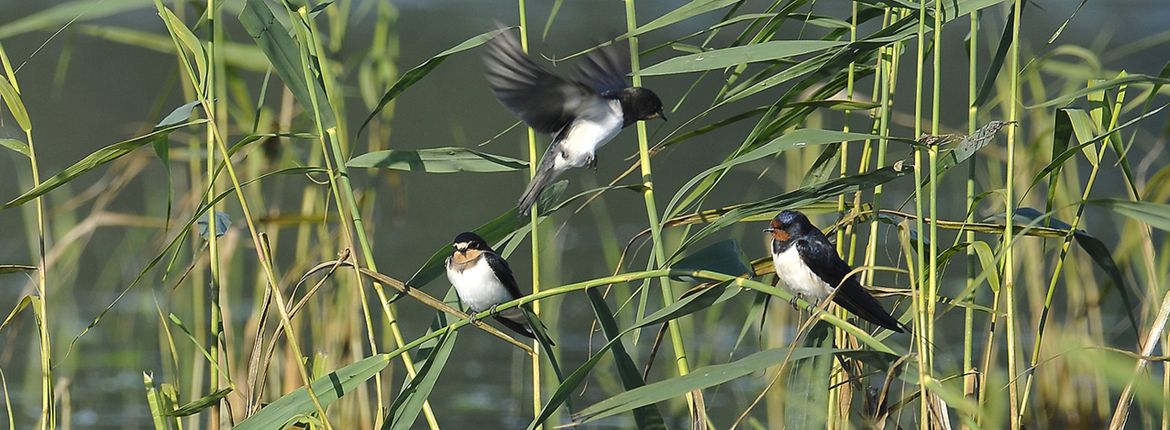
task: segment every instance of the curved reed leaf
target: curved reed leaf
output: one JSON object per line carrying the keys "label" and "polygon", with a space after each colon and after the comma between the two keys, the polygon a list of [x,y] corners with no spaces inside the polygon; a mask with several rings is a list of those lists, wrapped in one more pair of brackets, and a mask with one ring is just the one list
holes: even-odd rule
{"label": "curved reed leaf", "polygon": [[1098,204],[1106,207],[1119,214],[1147,224],[1152,227],[1165,231],[1170,231],[1170,204],[1139,201],[1134,201],[1115,199],[1103,199],[1099,200],[1090,200],[1088,203]]}
{"label": "curved reed leaf", "polygon": [[[631,390],[645,385],[643,378],[636,365],[626,350],[620,341],[613,344],[611,350],[624,390]],[[620,337],[618,324],[600,292],[595,289],[586,290],[587,296],[597,318],[598,323],[607,339],[611,340]],[[634,419],[638,429],[666,429],[665,422],[658,408],[654,405],[647,405],[633,410]],[[565,397],[566,404],[570,399]],[[604,355],[599,352],[598,356]]]}
{"label": "curved reed leaf", "polygon": [[27,157],[29,156],[29,150],[28,145],[24,142],[16,139],[8,138],[0,138],[0,146],[2,146],[17,152]]}
{"label": "curved reed leaf", "polygon": [[0,264],[0,274],[4,274],[17,273],[31,271],[35,271],[39,268],[36,266],[27,265],[9,264]]}
{"label": "curved reed leaf", "polygon": [[834,41],[808,40],[778,40],[756,44],[711,50],[695,54],[675,57],[643,69],[640,73],[645,76],[675,74],[721,69],[737,65],[756,62],[777,60],[815,52],[843,45],[846,42]]}
{"label": "curved reed leaf", "polygon": [[[826,415],[834,356],[829,353],[791,362],[791,371],[784,383],[785,396],[783,417],[785,428],[800,429],[824,428],[828,420]],[[833,345],[832,326],[822,321],[818,321],[810,329],[803,342],[802,348],[811,349],[831,349]]]}
{"label": "curved reed leaf", "polygon": [[13,85],[6,77],[0,77],[0,99],[3,99],[11,114],[16,120],[21,129],[27,132],[32,129],[31,121],[19,93]]}
{"label": "curved reed leaf", "polygon": [[[336,128],[337,122],[332,106],[328,103],[313,103],[313,100],[324,101],[328,99],[318,78],[307,80],[303,70],[313,67],[301,64],[301,49],[291,35],[292,31],[277,19],[269,3],[263,0],[247,0],[239,19],[245,29],[268,58],[273,68],[301,105],[308,109],[316,105],[319,115],[322,129]],[[313,89],[309,88],[307,82],[313,82]],[[310,90],[317,94],[310,98]],[[286,14],[286,10],[280,10],[279,14]]]}
{"label": "curved reed leaf", "polygon": [[433,173],[484,172],[506,172],[527,169],[528,162],[508,157],[491,154],[463,147],[442,147],[416,150],[387,150],[368,153],[357,156],[346,163],[346,167],[359,168],[382,168],[405,171]]}
{"label": "curved reed leaf", "polygon": [[[386,354],[379,354],[361,360],[329,373],[313,382],[312,387],[315,394],[322,407],[326,407],[367,381],[387,366],[393,356]],[[241,422],[234,429],[239,430],[254,430],[283,428],[298,417],[312,413],[316,408],[303,386],[285,395],[261,409],[255,414]]]}
{"label": "curved reed leaf", "polygon": [[742,359],[729,363],[698,368],[689,374],[654,383],[610,397],[583,410],[574,417],[580,424],[588,423],[642,406],[652,404],[683,395],[688,392],[721,384],[771,367],[786,361],[794,361],[827,355],[831,355],[859,360],[877,368],[885,369],[896,359],[896,355],[874,351],[800,347],[793,350],[786,348],[771,349],[752,354]]}
{"label": "curved reed leaf", "polygon": [[[426,401],[430,395],[440,375],[445,368],[458,336],[458,331],[447,331],[442,335],[420,346],[414,362],[416,367],[416,374],[404,384],[399,394],[389,409],[389,415],[384,422],[383,429],[403,430],[412,428]],[[446,314],[437,311],[431,325],[431,329],[436,330],[448,324]]]}
{"label": "curved reed leaf", "polygon": [[608,342],[596,351],[590,358],[567,377],[556,390],[552,393],[542,409],[541,414],[528,426],[530,430],[549,416],[567,400],[569,395],[581,385],[595,366],[604,358],[609,350],[620,344],[622,336],[641,328],[666,322],[707,308],[714,304],[727,300],[739,293],[739,289],[733,288],[727,288],[727,284],[721,284],[701,290],[695,293],[683,296],[673,303],[645,317],[612,337],[607,333]]}
{"label": "curved reed leaf", "polygon": [[171,411],[168,411],[163,415],[168,416],[179,417],[193,415],[209,408],[213,406],[233,391],[233,387],[227,387],[182,405]]}
{"label": "curved reed leaf", "polygon": [[0,209],[5,209],[20,205],[47,193],[69,182],[76,177],[98,167],[121,157],[140,147],[153,142],[157,139],[166,135],[173,131],[194,125],[205,123],[206,119],[198,119],[182,123],[160,128],[150,133],[114,144],[95,151],[76,163],[44,181],[39,185],[3,205]]}
{"label": "curved reed leaf", "polygon": [[691,2],[676,8],[657,18],[619,37],[619,40],[639,35],[706,13],[726,7],[739,1],[740,0],[692,0]]}

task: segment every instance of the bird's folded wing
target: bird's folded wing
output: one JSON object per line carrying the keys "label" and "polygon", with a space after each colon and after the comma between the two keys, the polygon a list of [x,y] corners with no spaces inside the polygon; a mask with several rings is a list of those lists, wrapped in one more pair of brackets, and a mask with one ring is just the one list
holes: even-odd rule
{"label": "bird's folded wing", "polygon": [[522,296],[519,289],[516,281],[510,268],[504,259],[494,252],[484,252],[483,255],[495,275],[508,291],[512,298],[518,298]]}

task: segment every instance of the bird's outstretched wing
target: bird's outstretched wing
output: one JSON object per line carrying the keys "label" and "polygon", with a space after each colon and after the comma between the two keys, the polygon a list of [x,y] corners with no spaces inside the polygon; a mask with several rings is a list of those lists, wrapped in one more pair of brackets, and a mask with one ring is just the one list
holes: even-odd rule
{"label": "bird's outstretched wing", "polygon": [[869,322],[896,332],[904,332],[898,321],[852,276],[847,276],[852,270],[838,255],[827,239],[819,240],[797,240],[795,245],[801,258],[811,270],[831,287],[837,288],[833,301],[848,311]]}
{"label": "bird's outstretched wing", "polygon": [[485,75],[492,90],[504,106],[519,117],[529,126],[538,131],[549,134],[558,132],[574,119],[590,97],[597,97],[597,93],[587,86],[558,77],[536,63],[524,53],[518,41],[511,31],[499,34],[487,43],[484,58],[486,69]]}
{"label": "bird's outstretched wing", "polygon": [[626,78],[631,70],[630,57],[627,43],[614,41],[612,43],[589,52],[584,59],[577,63],[574,75],[577,80],[593,89],[597,93],[604,96],[615,93],[631,86]]}

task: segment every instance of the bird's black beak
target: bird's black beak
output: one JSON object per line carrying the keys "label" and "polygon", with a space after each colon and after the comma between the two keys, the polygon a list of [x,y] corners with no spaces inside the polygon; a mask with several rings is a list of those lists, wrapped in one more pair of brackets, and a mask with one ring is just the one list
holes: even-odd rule
{"label": "bird's black beak", "polygon": [[774,232],[777,230],[774,228],[767,228],[763,229],[763,232],[767,232],[769,233]]}
{"label": "bird's black beak", "polygon": [[662,110],[661,110],[657,113],[658,115],[658,117],[662,119],[665,122],[669,120],[667,118]]}

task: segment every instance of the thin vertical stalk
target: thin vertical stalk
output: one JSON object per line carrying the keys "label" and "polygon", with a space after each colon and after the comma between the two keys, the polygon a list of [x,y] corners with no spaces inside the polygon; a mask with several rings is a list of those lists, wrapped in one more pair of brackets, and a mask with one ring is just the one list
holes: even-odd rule
{"label": "thin vertical stalk", "polygon": [[[535,203],[530,212],[531,279],[532,287],[532,294],[540,293],[540,256],[539,213],[538,203]],[[538,342],[534,341],[533,353],[530,357],[530,366],[532,374],[532,401],[534,417],[539,417],[543,405],[541,391],[541,349]],[[530,180],[536,176],[540,156],[537,146],[535,131],[528,126],[527,135]],[[521,47],[526,54],[529,49],[527,30],[528,30],[526,4],[525,0],[518,0],[519,24]],[[535,317],[539,318],[541,309],[540,302],[536,301],[531,304],[531,309]]]}
{"label": "thin vertical stalk", "polygon": [[[937,187],[939,182],[938,171],[938,159],[940,142],[932,140],[928,150],[930,173],[929,195],[930,238],[928,254],[929,264],[927,277],[928,281],[927,294],[925,298],[926,310],[925,320],[927,330],[925,343],[930,352],[927,356],[927,363],[931,366],[930,370],[933,374],[933,345],[937,344],[935,337],[935,327],[938,286],[938,217],[937,208],[938,192]],[[931,135],[939,135],[941,102],[941,67],[942,2],[936,1],[934,14],[933,45],[933,62],[931,128]]]}
{"label": "thin vertical stalk", "polygon": [[[39,196],[34,199],[37,226],[38,266],[36,278],[36,291],[39,299],[32,302],[37,325],[40,348],[41,383],[41,413],[40,426],[41,430],[56,428],[56,415],[51,356],[51,341],[47,310],[47,270],[44,209],[42,200]],[[31,121],[18,121],[25,134],[34,189],[41,183],[37,158],[32,132]],[[21,91],[5,49],[0,45],[0,58],[8,81],[18,95]],[[21,100],[11,100],[10,103],[23,104]]]}
{"label": "thin vertical stalk", "polygon": [[[968,98],[969,102],[967,131],[969,135],[975,132],[978,113],[978,106],[976,105],[977,91],[978,28],[979,24],[977,12],[971,12],[970,17],[968,88]],[[974,310],[972,306],[965,306],[964,311],[963,369],[964,375],[964,395],[968,395],[975,390],[973,373]],[[974,222],[974,204],[976,196],[975,186],[976,176],[976,160],[971,160],[967,163],[968,171],[966,186],[966,213],[965,222],[970,223]],[[976,278],[975,265],[976,255],[973,247],[968,246],[966,250],[967,257],[966,278],[967,290],[972,291],[965,299],[969,302],[973,303],[975,299],[975,289],[971,287]],[[975,242],[975,232],[968,229],[965,233],[965,241],[970,244]],[[961,428],[965,429],[969,428],[968,421],[964,420],[961,424]]]}
{"label": "thin vertical stalk", "polygon": [[[210,340],[209,351],[212,364],[209,368],[209,392],[216,392],[219,388],[220,336],[221,338],[222,317],[220,309],[221,269],[218,245],[218,231],[216,217],[216,204],[207,211],[207,222],[210,280],[209,286],[211,302],[210,313]],[[204,100],[212,106],[205,107],[217,113],[216,117],[208,120],[226,121],[226,117],[219,116],[219,97],[215,92],[217,80],[224,75],[217,75],[218,68],[215,64],[218,33],[215,19],[218,14],[215,0],[208,0],[206,6],[208,37],[205,48],[211,61],[206,72],[205,81],[202,86]],[[214,127],[208,126],[206,130],[206,171],[208,183],[207,202],[214,202],[216,194],[215,183],[215,142]],[[219,402],[212,407],[208,420],[208,429],[218,429],[220,425]],[[227,126],[225,121],[219,126]]]}
{"label": "thin vertical stalk", "polygon": [[[345,143],[335,127],[324,128],[315,92],[310,91],[310,97],[326,165],[330,172],[329,179],[332,192],[339,198],[338,211],[341,218],[351,220],[352,232],[348,226],[342,229],[345,242],[352,247],[356,238],[365,266],[374,271],[378,271],[370,243],[348,174],[342,149]],[[316,68],[322,75],[322,82],[328,85],[331,81],[328,66],[321,61],[326,56],[319,39],[315,37],[307,8],[302,7],[296,12],[305,24],[303,37],[308,48],[302,54],[302,62],[308,66],[312,49],[317,61]],[[377,295],[397,348],[406,343],[398,325],[394,310],[389,304],[390,300],[379,282],[372,285]],[[353,265],[354,273],[363,310],[363,317],[367,326],[367,340],[373,354],[377,352],[377,344],[362,279],[357,266],[361,263]],[[423,402],[423,413],[430,429],[440,428],[428,400]],[[375,380],[377,401],[379,406],[378,420],[382,420],[383,394],[381,375],[377,374]],[[408,351],[404,351],[400,356],[409,377],[414,378],[417,372]],[[311,70],[305,70],[306,81],[312,78]],[[337,92],[327,88],[327,97]],[[311,89],[315,83],[306,82]]]}
{"label": "thin vertical stalk", "polygon": [[[848,400],[842,397],[848,396],[848,382],[849,376],[838,361],[833,361],[832,378],[830,392],[828,400],[828,429],[849,428],[848,421],[850,414],[838,412],[842,404],[848,405]],[[839,147],[839,177],[844,178],[848,173],[848,165],[849,141],[842,141]],[[845,251],[846,235],[853,238],[856,234],[851,227],[837,229],[835,245],[838,255],[844,255]],[[854,96],[854,90],[856,62],[850,62],[847,69],[846,98],[852,102]],[[850,39],[851,44],[856,41],[857,31],[857,18],[858,6],[854,2],[851,8]],[[839,347],[845,348],[848,341],[848,335],[844,330],[834,329],[835,344]],[[845,211],[846,197],[843,193],[837,199],[837,213],[843,215]],[[843,112],[844,117],[842,131],[846,133],[850,131],[849,121],[852,111],[847,109]],[[845,317],[845,309],[837,307],[838,316]]]}
{"label": "thin vertical stalk", "polygon": [[[892,109],[892,99],[896,89],[900,42],[881,49],[888,51],[888,55],[880,55],[882,84],[878,126],[878,145],[875,166],[884,166],[887,153],[889,128]],[[877,252],[878,229],[880,220],[875,217],[870,221],[868,240],[866,246],[865,266],[873,266],[876,260]],[[881,183],[874,187],[872,204],[874,208],[880,208],[884,187]],[[899,18],[898,12],[887,7],[885,14],[888,19],[884,20],[883,27]],[[874,271],[865,271],[866,284],[871,284],[874,277]]]}
{"label": "thin vertical stalk", "polygon": [[[1018,138],[1017,127],[1009,127],[1007,138],[1008,142],[1005,178],[1005,223],[1003,239],[1004,248],[1003,277],[1004,304],[1006,313],[1005,320],[1007,343],[1008,382],[1010,409],[1010,428],[1016,430],[1022,428],[1019,415],[1018,370],[1017,356],[1019,352],[1018,337],[1016,324],[1014,258],[1013,246],[1014,208],[1015,149]],[[1009,121],[1014,122],[1018,120],[1019,72],[1019,39],[1022,7],[1024,0],[1015,0],[1014,5],[1013,36],[1009,54],[1010,60],[1009,72],[1010,76],[1008,104],[1009,104]]]}
{"label": "thin vertical stalk", "polygon": [[[643,184],[643,195],[653,243],[654,262],[652,269],[666,262],[666,258],[661,233],[661,227],[655,201],[646,127],[643,122],[636,123],[639,151],[639,161]],[[690,370],[683,339],[677,320],[667,322],[675,359],[675,365],[679,375],[688,374]],[[632,81],[634,86],[641,86],[638,41],[636,37],[629,37],[631,61]],[[624,0],[625,6],[627,30],[631,32],[637,28],[635,0]],[[665,276],[660,278],[663,306],[669,305],[675,301],[670,278]],[[693,416],[698,412],[693,394],[687,393],[688,404]]]}
{"label": "thin vertical stalk", "polygon": [[[929,336],[929,318],[926,312],[926,302],[929,294],[925,291],[924,276],[926,272],[924,218],[922,185],[922,157],[923,149],[917,146],[914,150],[914,170],[915,228],[918,236],[915,242],[915,253],[912,274],[912,300],[915,317],[915,332],[914,337],[917,341],[918,354],[916,354],[919,373],[920,404],[919,413],[920,425],[924,428],[930,428],[932,403],[927,386],[928,376],[932,374],[931,363],[931,350],[927,340]],[[922,126],[923,81],[924,79],[926,2],[919,5],[917,39],[914,117],[914,136],[923,135]]]}
{"label": "thin vertical stalk", "polygon": [[[311,385],[312,380],[305,363],[300,359],[303,357],[294,326],[291,321],[285,301],[269,257],[264,251],[263,243],[248,201],[243,192],[241,182],[233,164],[222,133],[216,123],[217,115],[211,104],[204,86],[196,89],[202,111],[208,120],[207,125],[211,132],[214,147],[224,159],[224,165],[247,226],[247,230],[252,240],[258,261],[264,273],[269,288],[273,295],[280,318],[281,324],[288,338],[288,347],[295,356],[293,361],[297,364],[297,369],[308,394],[326,429],[332,429],[324,409]],[[179,55],[180,61],[192,84],[198,87],[201,83],[193,66],[185,55]],[[171,31],[172,42],[177,52],[185,52],[181,42]],[[166,7],[161,0],[155,0],[156,7],[161,14]],[[214,230],[214,222],[208,227]]]}

